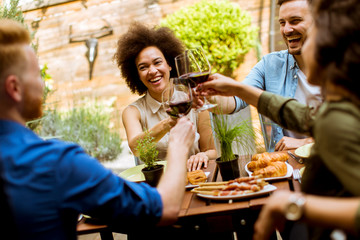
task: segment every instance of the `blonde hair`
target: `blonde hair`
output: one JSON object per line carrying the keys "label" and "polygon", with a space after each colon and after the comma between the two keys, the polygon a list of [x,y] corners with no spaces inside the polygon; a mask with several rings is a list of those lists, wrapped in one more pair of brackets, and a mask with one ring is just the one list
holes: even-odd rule
{"label": "blonde hair", "polygon": [[27,65],[27,57],[24,46],[30,44],[30,36],[26,28],[19,23],[15,21],[7,19],[1,19],[0,22],[0,81],[1,81],[11,74],[20,75],[23,73]]}

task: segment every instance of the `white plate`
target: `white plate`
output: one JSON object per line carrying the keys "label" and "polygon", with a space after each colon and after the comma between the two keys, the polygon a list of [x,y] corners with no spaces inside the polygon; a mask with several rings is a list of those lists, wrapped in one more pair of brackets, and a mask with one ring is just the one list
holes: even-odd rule
{"label": "white plate", "polygon": [[310,156],[310,152],[312,147],[314,144],[315,143],[309,143],[311,144],[307,144],[296,149],[295,152],[296,155],[302,158],[308,158]]}
{"label": "white plate", "polygon": [[[184,187],[187,189],[191,189],[197,187],[199,187],[199,185],[193,185],[189,183]],[[207,178],[210,174],[210,172],[204,172]]]}
{"label": "white plate", "polygon": [[208,195],[197,193],[197,196],[204,198],[215,200],[225,200],[242,199],[249,198],[257,196],[260,196],[272,192],[277,189],[274,185],[269,184],[265,186],[264,187],[261,191],[245,194],[234,195],[224,196],[216,196]]}
{"label": "white plate", "polygon": [[[142,172],[140,170],[144,168],[144,164],[141,164],[134,167],[128,169],[120,173],[119,176],[127,180],[135,182],[145,181],[145,178]],[[194,188],[200,186],[198,185],[193,185],[189,183],[185,186],[187,190],[188,189]],[[159,161],[156,163],[164,165],[164,171],[166,168],[166,161]],[[204,172],[207,177],[209,176],[210,172]]]}
{"label": "white plate", "polygon": [[[119,176],[127,180],[135,182],[141,181],[145,181],[145,178],[142,172],[140,171],[144,168],[144,164],[141,164],[134,167],[128,169],[120,173]],[[164,165],[164,171],[166,168],[166,161],[159,161],[156,163]]]}
{"label": "white plate", "polygon": [[[285,176],[275,177],[264,178],[266,182],[267,181],[274,180],[285,179],[291,177],[293,172],[293,167],[289,164],[285,162],[285,163],[287,166],[287,172]],[[250,175],[248,176],[252,176],[253,172],[249,170],[248,171],[247,165],[249,164],[248,162],[245,166],[245,168],[246,172]]]}

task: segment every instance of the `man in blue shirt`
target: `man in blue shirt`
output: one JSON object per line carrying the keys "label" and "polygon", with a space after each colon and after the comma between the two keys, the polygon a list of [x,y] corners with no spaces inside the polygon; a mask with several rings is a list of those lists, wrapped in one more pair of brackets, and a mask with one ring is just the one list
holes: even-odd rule
{"label": "man in blue shirt", "polygon": [[[312,22],[312,17],[309,10],[309,6],[307,0],[277,0],[280,6],[279,15],[280,31],[286,44],[288,49],[283,51],[271,53],[263,57],[261,61],[257,63],[242,83],[249,85],[286,97],[296,98],[300,103],[309,104],[311,100],[319,101],[320,88],[309,84],[306,80],[304,63],[301,54],[301,50],[306,38],[308,29]],[[296,148],[308,143],[312,142],[312,138],[305,138],[305,136],[283,129],[276,124],[274,134],[274,139],[277,143],[275,147],[277,151]],[[223,113],[228,113],[237,112],[249,105],[239,98],[228,98],[222,97],[221,100],[217,97],[217,102],[221,104]]]}
{"label": "man in blue shirt", "polygon": [[[40,117],[42,112],[43,81],[40,76],[40,71],[36,55],[29,45],[30,41],[29,35],[25,28],[18,23],[10,20],[0,20],[0,174],[2,189],[6,197],[6,202],[15,223],[16,233],[19,239],[76,239],[76,227],[78,214],[83,213],[100,219],[119,232],[131,232],[136,227],[140,227],[170,224],[177,220],[184,193],[186,174],[186,162],[189,149],[194,140],[195,134],[192,123],[185,118],[180,119],[177,124],[170,132],[167,169],[157,187],[153,188],[144,183],[135,183],[127,181],[113,174],[110,170],[106,169],[95,159],[88,155],[77,145],[56,140],[45,141],[25,127],[26,121]],[[2,235],[8,236],[6,227],[2,226]],[[0,206],[1,210],[6,206]]]}

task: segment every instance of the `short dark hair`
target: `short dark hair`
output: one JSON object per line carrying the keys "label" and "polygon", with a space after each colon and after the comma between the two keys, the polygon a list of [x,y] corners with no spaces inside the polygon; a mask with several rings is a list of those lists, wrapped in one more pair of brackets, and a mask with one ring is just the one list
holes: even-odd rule
{"label": "short dark hair", "polygon": [[[296,1],[294,0],[278,0],[277,4],[280,6],[284,3],[287,2],[292,1]],[[312,5],[312,0],[306,0],[310,6],[311,3]]]}
{"label": "short dark hair", "polygon": [[138,22],[133,22],[130,26],[128,32],[123,35],[118,41],[117,46],[117,50],[114,56],[122,75],[125,79],[127,85],[133,93],[141,95],[147,91],[147,87],[142,82],[139,77],[135,61],[139,53],[145,48],[151,46],[157,47],[163,54],[169,66],[174,70],[170,72],[170,77],[177,77],[175,62],[174,58],[185,50],[184,44],[178,39],[170,28],[166,27],[156,27],[150,28]]}
{"label": "short dark hair", "polygon": [[354,99],[360,100],[360,86],[359,82],[360,56],[360,4],[359,0],[314,0],[313,5],[313,9],[314,23],[317,31],[315,41],[315,58],[320,67],[324,69],[327,75],[326,81],[330,81],[336,85],[341,86],[349,91],[354,96],[348,96]]}

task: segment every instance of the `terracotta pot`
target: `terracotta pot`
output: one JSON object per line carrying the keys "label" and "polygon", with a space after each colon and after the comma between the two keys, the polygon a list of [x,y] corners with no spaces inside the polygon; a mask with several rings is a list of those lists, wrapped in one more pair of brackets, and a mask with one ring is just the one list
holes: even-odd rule
{"label": "terracotta pot", "polygon": [[216,162],[220,170],[220,173],[224,181],[232,180],[240,177],[240,174],[238,162],[238,155],[235,155],[235,158],[229,161],[220,161],[220,158],[218,158],[217,157]]}
{"label": "terracotta pot", "polygon": [[160,179],[163,173],[164,167],[164,165],[160,165],[160,164],[154,166],[156,167],[150,170],[146,170],[148,169],[144,168],[141,170],[145,177],[145,182],[146,182],[151,186],[156,187],[159,182]]}

